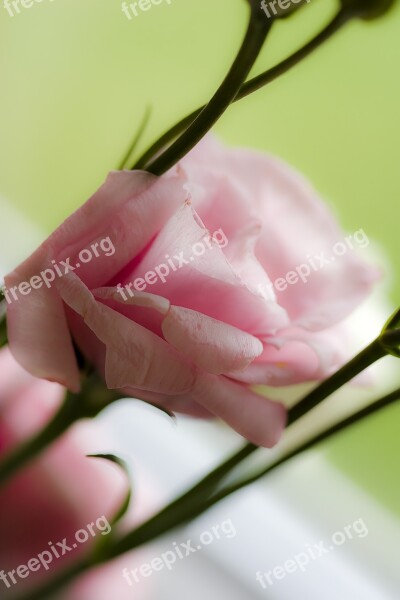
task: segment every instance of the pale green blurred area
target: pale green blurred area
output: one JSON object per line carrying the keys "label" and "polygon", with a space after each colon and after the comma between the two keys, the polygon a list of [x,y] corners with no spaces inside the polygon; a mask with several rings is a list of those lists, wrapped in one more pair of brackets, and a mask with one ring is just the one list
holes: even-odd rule
{"label": "pale green blurred area", "polygon": [[[173,0],[171,7],[165,2],[130,21],[122,14],[120,0],[45,0],[11,18],[0,2],[0,75],[3,89],[0,98],[0,192],[48,233],[85,200],[102,182],[110,169],[117,168],[137,129],[147,106],[152,105],[151,120],[141,143],[140,150],[175,121],[208,99],[223,77],[240,42],[245,28],[246,8],[244,0]],[[400,135],[399,103],[400,9],[398,4],[390,16],[374,23],[352,23],[309,59],[264,90],[230,108],[216,129],[228,143],[260,148],[284,158],[306,174],[339,215],[344,227],[351,232],[363,228],[369,237],[381,243],[393,264],[397,282],[392,288],[392,300],[400,302],[399,213],[400,183],[398,158]],[[400,489],[396,456],[400,450],[400,411],[396,406],[324,447],[334,461],[358,482],[366,486],[391,509],[400,511]],[[260,72],[301,45],[334,14],[335,0],[314,0],[296,16],[276,26],[254,72]],[[15,244],[25,243],[15,235]]]}

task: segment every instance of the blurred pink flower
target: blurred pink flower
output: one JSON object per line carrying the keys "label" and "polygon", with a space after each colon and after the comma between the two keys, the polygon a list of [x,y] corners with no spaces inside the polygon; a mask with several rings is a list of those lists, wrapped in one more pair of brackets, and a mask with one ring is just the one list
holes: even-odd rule
{"label": "blurred pink flower", "polygon": [[[103,452],[108,440],[103,427],[93,421],[79,424],[66,434],[39,458],[15,476],[0,492],[0,571],[4,572],[9,586],[0,578],[0,597],[5,599],[12,598],[52,577],[61,569],[89,551],[92,543],[98,541],[109,530],[108,526],[126,494],[127,484],[125,475],[112,465],[100,460],[86,458],[86,454]],[[43,426],[60,403],[64,390],[57,384],[35,379],[25,372],[14,360],[8,350],[1,350],[0,355],[0,457]],[[121,576],[122,568],[118,560],[110,564],[90,572],[73,585],[64,596],[56,596],[66,600],[109,600],[111,589],[118,599],[132,599],[132,592]],[[46,551],[52,553],[49,541],[60,555],[60,559],[53,555],[52,563],[46,555],[43,562],[49,561],[48,570],[41,564],[32,563],[32,570],[22,579],[15,572],[19,566],[25,565]],[[77,530],[88,530],[87,525],[92,524],[96,536],[89,535],[88,541],[72,548]],[[57,543],[66,539],[71,550],[62,556],[63,549]],[[8,573],[14,571],[15,585]],[[121,559],[124,567],[127,560],[126,556]]]}
{"label": "blurred pink flower", "polygon": [[[226,148],[209,136],[170,173],[159,179],[143,172],[113,172],[94,196],[59,227],[26,262],[5,278],[9,288],[29,279],[68,256],[75,267],[81,250],[108,237],[116,249],[115,253],[104,254],[57,279],[51,289],[43,285],[8,306],[9,345],[16,359],[34,375],[59,382],[76,391],[80,384],[70,331],[83,352],[104,375],[108,386],[177,411],[203,416],[216,414],[249,440],[268,447],[276,443],[285,424],[285,408],[253,392],[248,384],[284,385],[326,377],[345,357],[346,342],[340,322],[366,297],[377,274],[350,251],[333,263],[310,274],[307,284],[299,280],[277,296],[271,282],[305,262],[307,255],[327,253],[344,235],[331,213],[304,179],[280,161],[256,152]],[[136,282],[132,295],[118,285],[127,286]],[[162,265],[169,268],[168,276],[161,276],[162,270],[154,271]]]}

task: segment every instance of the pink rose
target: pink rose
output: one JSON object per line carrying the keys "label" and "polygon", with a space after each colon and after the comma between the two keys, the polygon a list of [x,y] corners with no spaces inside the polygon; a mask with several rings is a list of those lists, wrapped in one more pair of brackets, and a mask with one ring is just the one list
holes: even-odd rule
{"label": "pink rose", "polygon": [[[285,408],[253,392],[248,384],[284,385],[323,378],[343,360],[346,343],[341,322],[365,298],[378,274],[362,262],[351,248],[332,262],[332,247],[345,238],[329,210],[303,178],[279,161],[256,152],[226,148],[209,136],[179,166],[160,179],[143,172],[113,172],[92,198],[61,225],[30,258],[6,278],[9,299],[8,318],[10,347],[17,360],[34,375],[59,382],[73,390],[79,389],[79,375],[70,335],[103,375],[109,388],[121,389],[127,394],[179,411],[201,416],[215,414],[252,442],[269,447],[277,443],[285,423]],[[326,261],[318,270],[311,267],[308,257],[318,256]],[[39,286],[39,279],[31,279],[43,272],[49,281],[53,269],[55,281]],[[31,282],[37,289],[14,288],[23,282]],[[279,286],[278,280],[287,277],[290,282]],[[12,287],[19,299],[12,299]]]}
{"label": "pink rose", "polygon": [[[0,492],[0,598],[12,598],[48,579],[89,551],[93,543],[109,532],[110,522],[124,499],[127,487],[125,475],[112,465],[100,460],[86,458],[86,454],[101,452],[110,448],[99,425],[93,421],[76,426],[59,440],[36,461],[16,475]],[[61,401],[64,391],[59,385],[32,378],[14,360],[8,350],[1,350],[0,355],[0,442],[0,457],[44,425]],[[133,562],[127,555],[84,576],[61,598],[67,600],[107,600],[114,595],[123,600],[132,598],[132,592],[121,575],[122,569],[128,561]],[[77,547],[73,546],[79,531]],[[135,505],[137,519],[137,493]],[[90,524],[95,535],[91,533]]]}

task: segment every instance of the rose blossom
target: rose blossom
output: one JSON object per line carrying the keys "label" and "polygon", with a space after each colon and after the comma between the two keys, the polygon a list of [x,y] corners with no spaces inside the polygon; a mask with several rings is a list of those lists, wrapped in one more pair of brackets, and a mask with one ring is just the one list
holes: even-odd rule
{"label": "rose blossom", "polygon": [[[127,490],[126,476],[114,466],[98,459],[88,458],[85,454],[102,452],[107,446],[107,431],[97,423],[93,421],[76,426],[63,436],[39,458],[21,471],[0,490],[0,571],[4,571],[9,586],[0,578],[0,597],[5,600],[16,596],[55,576],[58,572],[90,551],[92,544],[101,540],[124,498]],[[44,425],[58,406],[65,390],[57,384],[33,378],[16,363],[7,348],[0,352],[0,458]],[[132,598],[132,592],[121,577],[121,569],[130,557],[125,555],[118,561],[101,567],[79,579],[67,592],[56,597],[65,600],[107,600],[114,595],[123,600]],[[50,549],[49,542],[59,551],[60,558],[53,557],[48,570],[32,562],[33,570],[22,578],[15,573],[19,566],[26,565],[40,554]],[[57,544],[67,538],[67,546],[72,547],[77,531],[86,529],[91,522],[96,536],[62,556],[62,549]],[[143,513],[143,491],[141,485],[135,493],[135,522]],[[15,585],[8,573],[13,571],[17,582]],[[145,585],[137,597],[142,598]]]}
{"label": "rose blossom", "polygon": [[[63,223],[36,252],[5,279],[9,289],[68,257],[75,266],[80,250],[108,236],[117,249],[113,256],[101,256],[56,279],[50,290],[44,285],[8,306],[9,343],[14,356],[31,374],[59,382],[76,392],[79,388],[79,373],[70,335],[104,376],[108,386],[177,411],[203,416],[213,413],[254,443],[269,447],[278,441],[285,422],[285,407],[253,392],[248,384],[284,385],[323,378],[344,360],[346,343],[341,322],[365,298],[378,274],[350,251],[332,264],[312,273],[307,283],[290,284],[280,295],[274,293],[270,283],[305,261],[307,255],[331,252],[334,244],[345,237],[329,210],[302,177],[278,160],[253,151],[226,148],[209,136],[175,168],[161,179],[140,171],[113,172],[90,200]],[[149,275],[157,266],[178,255],[187,257],[183,267],[171,272],[164,282]],[[147,288],[123,298],[116,285],[127,285],[148,275]],[[223,231],[228,243],[222,248],[209,233]],[[193,248],[201,242],[207,250],[200,256],[194,256]]]}

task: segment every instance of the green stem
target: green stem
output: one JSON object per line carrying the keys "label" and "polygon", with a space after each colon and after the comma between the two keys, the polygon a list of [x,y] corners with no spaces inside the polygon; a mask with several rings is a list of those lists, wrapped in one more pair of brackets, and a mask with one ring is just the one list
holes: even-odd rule
{"label": "green stem", "polygon": [[68,393],[61,407],[43,430],[4,457],[0,462],[0,485],[2,485],[18,471],[23,466],[34,459],[41,451],[53,442],[67,430],[77,418],[77,409],[80,405],[72,394]]}
{"label": "green stem", "polygon": [[0,348],[1,348],[7,345],[8,341],[7,330],[7,324],[6,317],[1,317],[1,314],[0,316]]}
{"label": "green stem", "polygon": [[[396,357],[400,357],[400,329],[385,329],[382,334],[380,340],[381,338],[381,343],[387,352],[391,354]],[[398,315],[395,315],[395,321],[397,325]]]}
{"label": "green stem", "polygon": [[104,384],[98,380],[97,374],[87,379],[81,393],[77,394],[67,393],[62,405],[47,425],[38,433],[0,460],[0,486],[2,486],[22,468],[31,462],[44,450],[61,436],[77,421],[83,418],[93,417],[108,404],[121,397],[120,393],[108,390],[104,391]]}
{"label": "green stem", "polygon": [[59,598],[55,594],[72,582],[78,577],[86,572],[94,566],[90,560],[82,560],[82,562],[73,565],[64,571],[63,571],[55,578],[44,584],[32,592],[28,592],[19,596],[20,600],[43,600],[46,598]]}
{"label": "green stem", "polygon": [[129,550],[131,543],[134,543],[134,547],[147,540],[147,536],[153,539],[166,532],[186,520],[185,515],[191,515],[193,507],[206,500],[225,476],[241,462],[253,453],[258,447],[251,444],[247,444],[203,478],[196,485],[169,504],[158,513],[149,519],[135,530],[120,540],[111,552],[106,556],[117,556]]}
{"label": "green stem", "polygon": [[254,64],[262,48],[272,23],[258,15],[258,11],[252,10],[246,34],[237,56],[223,82],[211,100],[180,138],[173,143],[167,150],[147,166],[146,170],[157,175],[161,175],[173,166],[197,144],[218,120],[233,101]]}
{"label": "green stem", "polygon": [[[132,543],[136,546],[137,540],[146,540],[148,534],[152,540],[154,535],[160,535],[186,520],[191,516],[195,507],[202,503],[204,499],[211,494],[223,478],[234,468],[258,449],[256,445],[248,443],[226,461],[219,466],[191,489],[173,502],[137,529],[120,540],[114,550],[120,554],[130,549]],[[288,411],[288,426],[294,423],[307,413],[369,366],[386,355],[385,349],[381,346],[378,338],[335,373],[309,393]]]}
{"label": "green stem", "polygon": [[203,506],[189,515],[190,520],[196,517],[212,506],[237,491],[257,481],[264,476],[296,456],[339,433],[392,404],[400,399],[400,388],[376,401],[347,418],[308,440],[296,448],[255,474],[225,488],[216,494]]}
{"label": "green stem", "polygon": [[383,334],[400,326],[400,308],[393,313],[384,326],[382,330]]}
{"label": "green stem", "polygon": [[[185,510],[180,524],[201,514],[217,503],[248,485],[254,483],[267,474],[301,453],[332,437],[342,431],[383,409],[400,399],[400,388],[327,429],[312,438],[255,474],[225,488],[217,493],[200,507],[193,505],[190,510]],[[70,582],[75,578],[94,566],[90,561],[86,560],[63,573],[31,594],[22,597],[21,600],[44,600]],[[102,558],[101,562],[105,562],[141,545],[142,543],[150,541],[161,534],[158,530],[148,526],[148,521],[130,535],[130,546],[126,549],[125,544],[121,544],[125,538],[120,541],[117,546],[109,550]]]}
{"label": "green stem", "polygon": [[126,166],[139,143],[146,128],[150,118],[151,112],[151,107],[147,106],[142,121],[135,136],[133,141],[130,146],[120,164],[117,170],[123,170]]}
{"label": "green stem", "polygon": [[357,355],[351,360],[313,390],[288,411],[288,425],[292,424],[314,408],[322,401],[374,363],[388,354],[386,350],[381,344],[379,337]]}
{"label": "green stem", "polygon": [[[79,574],[92,567],[122,554],[156,538],[170,530],[182,524],[191,518],[202,513],[218,501],[226,497],[228,489],[232,493],[245,485],[243,481],[214,494],[215,489],[229,472],[259,448],[252,444],[247,444],[211,472],[198,483],[136,529],[123,537],[112,547],[104,547],[101,555],[96,555],[97,563],[92,563],[85,562],[83,568],[79,571],[79,565],[75,567]],[[334,392],[370,365],[384,356],[387,352],[381,346],[378,338],[338,371],[314,389],[289,411],[288,423],[292,424]],[[76,576],[73,570],[70,575],[62,574],[57,578],[46,584],[32,595],[28,595],[25,600],[44,600],[50,593],[58,590]],[[255,476],[246,480],[250,483],[296,454],[291,453]],[[372,406],[360,412],[359,419],[371,413]],[[380,400],[381,406],[377,404],[375,410],[393,400]],[[347,426],[356,420],[356,415],[346,420]],[[315,443],[322,440],[321,435],[328,436],[326,432],[315,437]],[[304,449],[310,447],[310,442],[306,442]],[[331,430],[333,434],[338,426]]]}
{"label": "green stem", "polygon": [[1,287],[0,288],[0,349],[8,343],[7,330],[6,309],[6,305],[7,307],[5,296]]}
{"label": "green stem", "polygon": [[[349,14],[342,9],[323,30],[303,47],[287,58],[275,66],[259,75],[242,85],[238,93],[232,102],[237,102],[272,82],[298,64],[320,47],[349,21]],[[205,106],[200,107],[177,123],[159,138],[136,162],[133,169],[145,169],[149,162],[162,151],[180,134],[187,129],[203,111]]]}

